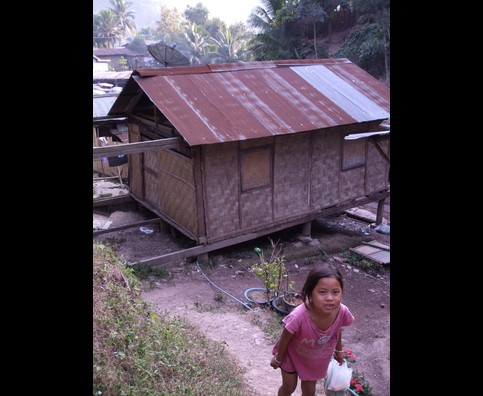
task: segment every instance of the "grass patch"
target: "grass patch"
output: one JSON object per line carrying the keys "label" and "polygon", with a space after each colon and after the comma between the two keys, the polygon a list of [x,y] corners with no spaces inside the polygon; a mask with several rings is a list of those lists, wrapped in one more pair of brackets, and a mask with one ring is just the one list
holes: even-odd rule
{"label": "grass patch", "polygon": [[281,334],[283,327],[281,322],[282,318],[279,314],[271,309],[265,308],[259,308],[253,310],[246,313],[248,316],[251,323],[259,327],[264,333],[268,335],[270,341],[274,343],[277,341]]}
{"label": "grass patch", "polygon": [[351,251],[346,251],[341,254],[344,259],[351,265],[364,271],[373,276],[382,275],[384,272],[384,267],[380,264],[365,258],[365,257]]}
{"label": "grass patch", "polygon": [[133,270],[134,275],[140,280],[144,280],[149,279],[153,277],[163,279],[172,279],[172,273],[165,268],[160,266],[158,267],[142,264],[135,264],[129,267]]}
{"label": "grass patch", "polygon": [[173,396],[182,395],[227,395],[240,396],[248,394],[246,386],[243,382],[242,372],[227,352],[224,346],[207,338],[196,328],[180,317],[171,318],[165,315],[157,315],[151,306],[140,297],[139,280],[134,274],[133,269],[126,266],[117,258],[111,248],[95,242],[93,257],[93,395],[108,395],[112,396],[131,395]]}
{"label": "grass patch", "polygon": [[[196,300],[193,304],[197,312],[202,313],[209,312],[207,313],[212,313],[223,312],[223,307],[220,302],[216,302],[215,305],[211,305],[208,303],[197,301]],[[216,300],[216,295],[214,300],[215,302]]]}

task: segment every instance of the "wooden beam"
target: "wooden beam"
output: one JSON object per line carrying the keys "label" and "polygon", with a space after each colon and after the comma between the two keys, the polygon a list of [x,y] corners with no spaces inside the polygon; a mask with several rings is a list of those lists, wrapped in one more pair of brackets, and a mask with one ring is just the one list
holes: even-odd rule
{"label": "wooden beam", "polygon": [[[300,219],[295,220],[272,227],[255,230],[247,234],[236,236],[229,239],[219,241],[208,244],[200,245],[190,248],[138,261],[129,265],[141,264],[145,265],[156,266],[166,264],[171,264],[183,259],[197,256],[248,241],[285,229],[323,217],[342,212],[346,209],[374,201],[389,196],[389,191],[382,191],[371,195],[347,202],[341,205],[334,206],[320,210],[316,213],[309,214]],[[133,195],[133,198],[141,204],[149,209],[179,230],[181,231],[178,225],[171,220],[166,218],[154,208],[150,206],[148,202],[139,199]]]}
{"label": "wooden beam", "polygon": [[158,223],[162,220],[158,218],[154,218],[156,219],[151,219],[125,225],[106,229],[97,230],[93,230],[93,236],[95,236],[99,235],[116,231],[118,231],[130,228],[134,228],[140,226],[142,226],[148,224]]}
{"label": "wooden beam", "polygon": [[371,246],[377,248],[388,251],[390,251],[390,246],[385,245],[376,241],[372,241],[364,242],[365,241],[361,242],[365,245]]}
{"label": "wooden beam", "polygon": [[233,238],[205,245],[201,245],[179,251],[166,254],[139,261],[138,262],[129,264],[129,265],[144,264],[152,266],[173,263],[183,259],[196,256],[216,250],[217,250],[251,240],[257,238],[257,234],[250,233]]}
{"label": "wooden beam", "polygon": [[172,138],[167,138],[158,140],[137,142],[124,144],[120,144],[111,146],[97,147],[93,147],[93,159],[100,159],[104,157],[110,157],[115,156],[121,154],[128,154],[139,153],[151,150],[157,150],[161,148],[165,149],[169,146],[176,146],[176,147],[184,141],[181,137],[176,137]]}
{"label": "wooden beam", "polygon": [[102,198],[94,199],[93,202],[93,207],[98,207],[112,205],[116,205],[126,203],[134,202],[134,200],[130,194],[122,194],[124,195],[119,195],[114,197]]}
{"label": "wooden beam", "polygon": [[158,124],[153,121],[147,119],[139,116],[135,114],[130,114],[129,119],[135,121],[140,124],[145,128],[149,126],[155,129],[155,132],[160,132],[158,133],[163,134],[164,137],[172,137],[174,133],[175,129],[174,127],[170,127],[162,124]]}

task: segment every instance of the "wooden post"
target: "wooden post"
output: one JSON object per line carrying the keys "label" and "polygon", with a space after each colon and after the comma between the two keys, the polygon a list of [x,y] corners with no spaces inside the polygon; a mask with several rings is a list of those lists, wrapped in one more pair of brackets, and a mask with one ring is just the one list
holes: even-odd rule
{"label": "wooden post", "polygon": [[170,232],[173,239],[177,239],[177,235],[175,227],[174,228],[171,224],[170,226]]}
{"label": "wooden post", "polygon": [[122,166],[117,166],[118,176],[121,187],[123,185],[122,174]]}
{"label": "wooden post", "polygon": [[160,220],[160,230],[165,233],[169,232],[170,231],[169,227],[170,227],[169,223],[166,222],[161,219]]}
{"label": "wooden post", "polygon": [[303,226],[302,235],[305,236],[310,237],[311,235],[311,221],[304,223]]}
{"label": "wooden post", "polygon": [[383,219],[383,214],[385,202],[386,199],[384,198],[380,200],[379,199],[378,203],[376,219],[376,226],[381,224]]}

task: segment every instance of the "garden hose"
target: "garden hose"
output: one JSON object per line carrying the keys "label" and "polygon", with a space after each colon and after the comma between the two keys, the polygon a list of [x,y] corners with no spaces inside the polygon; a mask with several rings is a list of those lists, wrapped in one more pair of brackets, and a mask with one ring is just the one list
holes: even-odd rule
{"label": "garden hose", "polygon": [[216,288],[222,292],[226,294],[241,304],[246,308],[250,310],[254,310],[251,307],[224,290],[219,287],[212,282],[203,272],[200,266],[198,261],[196,261],[197,266],[202,275]]}

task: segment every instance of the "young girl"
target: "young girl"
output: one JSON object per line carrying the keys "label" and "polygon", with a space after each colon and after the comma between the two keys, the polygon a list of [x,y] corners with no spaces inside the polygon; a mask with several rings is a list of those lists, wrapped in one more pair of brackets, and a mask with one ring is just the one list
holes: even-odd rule
{"label": "young girl", "polygon": [[274,369],[281,367],[282,383],[278,391],[278,396],[289,396],[296,390],[298,377],[301,381],[301,389],[303,396],[315,396],[316,382],[326,376],[328,366],[332,356],[341,364],[345,356],[343,352],[341,328],[349,325],[354,321],[354,317],[347,307],[341,303],[343,291],[343,280],[340,271],[331,264],[326,263],[321,267],[310,271],[301,292],[304,303],[299,305],[283,319],[284,327],[281,335],[273,349],[273,355],[270,364]]}

